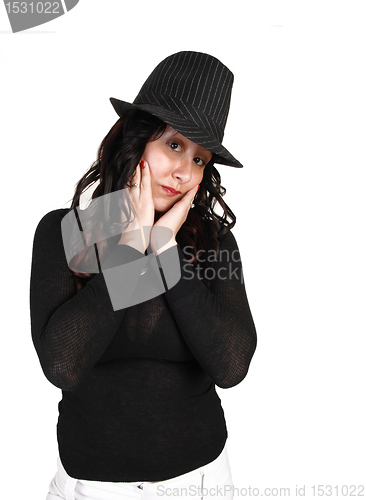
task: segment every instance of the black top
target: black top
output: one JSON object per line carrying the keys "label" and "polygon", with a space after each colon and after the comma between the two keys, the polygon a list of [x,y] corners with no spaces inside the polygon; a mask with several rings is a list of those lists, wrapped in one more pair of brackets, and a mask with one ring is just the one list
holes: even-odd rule
{"label": "black top", "polygon": [[[202,280],[186,260],[182,249],[178,247],[181,270],[181,277],[178,283],[161,295],[137,305],[114,311],[103,272],[93,276],[77,294],[72,273],[68,266],[62,240],[61,221],[69,209],[49,211],[39,222],[34,236],[30,291],[32,337],[43,371],[50,382],[62,390],[57,431],[61,463],[69,475],[79,479],[116,482],[165,480],[188,472],[212,461],[221,453],[227,438],[224,414],[215,387],[230,388],[241,382],[246,374],[256,346],[256,332],[246,295],[237,243],[230,231],[222,239],[219,253],[206,252],[209,265]],[[127,248],[118,244],[108,259],[113,259]],[[137,260],[142,254],[128,247]]]}

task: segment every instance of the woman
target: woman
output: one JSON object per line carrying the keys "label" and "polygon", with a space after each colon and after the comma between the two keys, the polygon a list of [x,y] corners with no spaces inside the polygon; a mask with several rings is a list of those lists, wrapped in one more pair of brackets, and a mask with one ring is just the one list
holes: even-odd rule
{"label": "woman", "polygon": [[[221,144],[229,108],[233,75],[221,62],[209,55],[195,52],[181,52],[168,57],[156,67],[143,86],[133,104],[110,99],[120,117],[101,144],[96,162],[78,183],[70,209],[55,210],[45,215],[38,225],[34,239],[31,279],[31,313],[33,341],[46,377],[62,390],[57,431],[59,448],[58,471],[51,484],[47,499],[63,498],[68,499],[157,498],[166,494],[199,498],[218,495],[228,499],[233,497],[231,475],[225,446],[227,435],[224,415],[215,387],[230,388],[244,379],[256,346],[256,332],[246,296],[237,244],[230,230],[235,225],[235,216],[221,198],[225,192],[213,163],[243,167]],[[87,210],[79,210],[80,194],[99,180]],[[217,202],[222,208],[222,216],[213,209]]]}

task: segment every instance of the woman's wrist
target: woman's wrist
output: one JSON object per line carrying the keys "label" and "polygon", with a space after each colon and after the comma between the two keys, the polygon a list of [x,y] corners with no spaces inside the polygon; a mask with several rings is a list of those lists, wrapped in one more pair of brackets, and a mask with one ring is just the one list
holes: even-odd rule
{"label": "woman's wrist", "polygon": [[173,238],[166,243],[166,244],[161,247],[155,248],[155,249],[152,247],[155,257],[156,256],[162,253],[172,247],[177,245],[175,238]]}
{"label": "woman's wrist", "polygon": [[144,254],[147,248],[147,245],[140,230],[132,230],[134,231],[123,232],[120,239],[118,243],[118,245],[126,245],[131,247]]}

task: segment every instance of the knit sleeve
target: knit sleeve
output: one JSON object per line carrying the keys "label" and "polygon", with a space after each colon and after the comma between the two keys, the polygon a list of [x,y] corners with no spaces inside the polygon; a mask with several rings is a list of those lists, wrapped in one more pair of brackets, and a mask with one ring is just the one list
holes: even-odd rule
{"label": "knit sleeve", "polygon": [[[246,375],[257,344],[257,335],[246,293],[239,250],[234,235],[230,232],[223,237],[219,252],[208,252],[205,256],[199,255],[199,266],[196,270],[186,259],[180,247],[179,252],[181,267],[181,278],[177,284],[165,292],[165,296],[181,332],[192,353],[217,386],[224,388],[233,387],[243,380]],[[200,263],[206,258],[205,269]],[[165,257],[164,253],[160,257],[163,262]],[[201,272],[203,280],[197,276]],[[204,285],[204,281],[209,282],[209,286]]]}
{"label": "knit sleeve", "polygon": [[[30,286],[30,308],[32,337],[43,371],[50,382],[64,390],[73,390],[83,381],[108,346],[116,332],[125,314],[124,308],[114,312],[103,273],[95,274],[77,294],[72,273],[68,266],[62,241],[61,220],[66,210],[54,210],[43,217],[36,228],[33,245]],[[117,245],[108,258],[115,258],[114,254],[123,252],[123,245]],[[142,255],[136,251],[137,256],[128,256],[132,259]]]}

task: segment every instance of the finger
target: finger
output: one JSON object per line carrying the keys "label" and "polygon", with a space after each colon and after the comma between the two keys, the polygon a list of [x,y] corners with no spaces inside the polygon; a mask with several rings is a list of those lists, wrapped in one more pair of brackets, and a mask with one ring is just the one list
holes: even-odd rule
{"label": "finger", "polygon": [[134,188],[134,189],[138,189],[139,192],[141,181],[141,164],[139,163],[136,168],[134,178],[134,183],[136,183],[140,186],[138,188]]}
{"label": "finger", "polygon": [[141,187],[142,189],[147,191],[151,190],[151,181],[150,168],[147,162],[143,160],[141,162]]}
{"label": "finger", "polygon": [[198,185],[196,186],[189,191],[192,191],[192,200],[190,201],[193,201],[197,193],[199,188],[200,188],[200,185]]}
{"label": "finger", "polygon": [[199,186],[200,185],[197,185],[189,190],[181,199],[180,202],[181,200],[184,204],[184,205],[188,207],[193,201],[198,190]]}
{"label": "finger", "polygon": [[[132,177],[131,177],[129,193],[130,193],[130,197],[134,199],[139,198],[140,194],[141,180],[141,169],[140,164],[138,164]],[[139,186],[134,186],[134,184],[136,184]]]}

